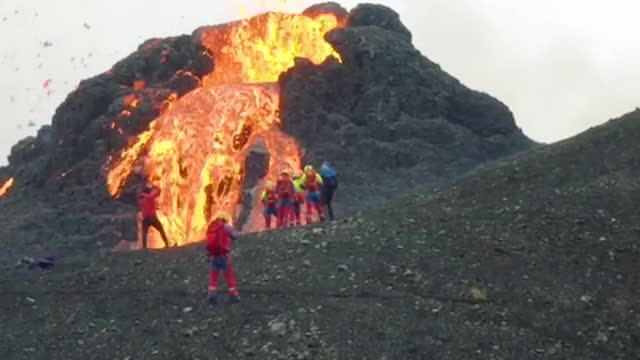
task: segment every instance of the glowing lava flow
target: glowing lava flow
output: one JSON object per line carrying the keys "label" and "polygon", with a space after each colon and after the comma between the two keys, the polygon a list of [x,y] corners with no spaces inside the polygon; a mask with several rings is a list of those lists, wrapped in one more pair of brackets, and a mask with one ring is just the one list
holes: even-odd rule
{"label": "glowing lava flow", "polygon": [[329,55],[339,59],[339,55],[324,39],[324,34],[340,25],[333,14],[322,14],[311,18],[307,16],[277,13],[268,13],[235,23],[199,29],[199,35],[203,44],[213,52],[216,70],[205,79],[205,84],[252,83],[272,82],[277,81],[279,75],[293,66],[295,57],[309,58],[313,63],[322,63]]}
{"label": "glowing lava flow", "polygon": [[[269,13],[235,23],[199,29],[198,34],[202,42],[214,53],[215,70],[204,79],[203,86],[173,102],[163,114],[152,122],[149,129],[138,136],[136,140],[111,166],[107,179],[109,192],[116,198],[120,195],[128,178],[135,168],[142,168],[147,179],[162,189],[159,201],[159,216],[172,243],[184,244],[201,239],[212,214],[220,209],[236,216],[242,195],[245,159],[252,146],[262,140],[270,158],[268,174],[256,191],[260,191],[265,180],[273,180],[282,169],[297,170],[301,168],[300,152],[296,141],[279,131],[280,120],[278,114],[279,90],[275,82],[280,74],[293,66],[295,57],[305,57],[319,64],[329,56],[339,57],[323,38],[325,33],[339,26],[336,16],[326,14],[313,17],[288,14]],[[261,230],[255,210],[248,221],[248,230]],[[150,247],[159,247],[158,239],[151,237]]]}
{"label": "glowing lava flow", "polygon": [[14,178],[9,178],[0,188],[0,198],[4,197],[8,192],[13,185],[14,183]]}

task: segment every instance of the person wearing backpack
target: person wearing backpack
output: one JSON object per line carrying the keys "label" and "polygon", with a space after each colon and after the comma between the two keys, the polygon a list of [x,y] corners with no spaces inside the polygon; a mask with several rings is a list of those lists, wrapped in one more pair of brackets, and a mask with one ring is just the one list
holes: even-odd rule
{"label": "person wearing backpack", "polygon": [[335,220],[332,206],[332,202],[334,194],[338,187],[338,181],[337,174],[336,170],[332,167],[328,161],[324,161],[320,169],[320,174],[322,178],[323,182],[322,191],[322,200],[327,209],[328,214],[331,221]]}
{"label": "person wearing backpack", "polygon": [[291,221],[295,221],[295,226],[301,226],[301,220],[302,204],[304,203],[305,199],[304,191],[302,181],[303,176],[301,172],[296,172],[293,177],[294,190],[295,192],[293,203],[293,213],[291,217]]}
{"label": "person wearing backpack", "polygon": [[237,239],[238,235],[236,231],[228,224],[230,216],[220,211],[207,228],[207,244],[206,248],[210,267],[210,274],[207,299],[210,304],[217,304],[217,294],[218,280],[220,272],[224,272],[225,277],[230,297],[230,303],[239,303],[239,293],[237,289],[237,284],[233,269],[233,262],[230,253],[232,249],[232,242]]}
{"label": "person wearing backpack", "polygon": [[270,229],[272,217],[276,217],[276,220],[278,215],[277,204],[278,198],[277,200],[276,188],[275,183],[271,182],[267,182],[264,190],[261,195],[261,199],[263,206],[264,210],[263,212],[265,220],[265,225],[266,229]]}
{"label": "person wearing backpack", "polygon": [[289,227],[291,214],[293,211],[293,202],[295,194],[295,190],[293,182],[288,171],[283,171],[276,184],[276,192],[278,199],[278,228],[284,228]]}
{"label": "person wearing backpack", "polygon": [[304,174],[302,180],[303,187],[307,192],[306,205],[307,203],[306,216],[307,224],[311,224],[313,220],[313,212],[316,211],[321,222],[324,222],[324,213],[321,196],[321,190],[323,182],[322,178],[310,164],[304,167]]}

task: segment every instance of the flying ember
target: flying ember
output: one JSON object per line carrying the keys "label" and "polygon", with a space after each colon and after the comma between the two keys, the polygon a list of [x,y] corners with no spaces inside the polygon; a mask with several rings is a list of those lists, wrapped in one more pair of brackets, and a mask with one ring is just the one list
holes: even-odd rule
{"label": "flying ember", "polygon": [[9,178],[9,179],[4,182],[4,183],[0,188],[0,198],[4,197],[8,192],[13,185],[14,183],[14,178]]}
{"label": "flying ember", "polygon": [[[201,239],[212,215],[220,210],[237,215],[242,195],[245,160],[250,150],[260,143],[269,154],[268,174],[257,187],[259,192],[266,181],[275,179],[281,170],[299,170],[301,166],[301,155],[296,141],[279,130],[279,90],[276,82],[280,74],[293,66],[295,57],[305,57],[318,64],[330,56],[339,57],[324,39],[324,34],[340,25],[334,15],[324,14],[311,17],[303,15],[267,13],[243,21],[200,29],[197,33],[203,44],[214,54],[215,70],[204,78],[201,87],[172,102],[164,112],[112,163],[107,177],[108,189],[112,196],[119,197],[134,169],[142,169],[147,180],[162,189],[158,202],[158,215],[171,241],[181,245]],[[244,230],[262,230],[253,211]],[[163,241],[153,232],[149,247],[161,247]]]}

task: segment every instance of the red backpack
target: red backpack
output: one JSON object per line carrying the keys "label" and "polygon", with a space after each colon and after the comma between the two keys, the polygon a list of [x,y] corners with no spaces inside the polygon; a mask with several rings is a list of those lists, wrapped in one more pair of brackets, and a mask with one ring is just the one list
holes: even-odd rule
{"label": "red backpack", "polygon": [[219,256],[226,255],[231,249],[231,237],[225,227],[225,222],[219,219],[213,221],[209,226],[207,230],[207,250],[210,255],[215,256]]}

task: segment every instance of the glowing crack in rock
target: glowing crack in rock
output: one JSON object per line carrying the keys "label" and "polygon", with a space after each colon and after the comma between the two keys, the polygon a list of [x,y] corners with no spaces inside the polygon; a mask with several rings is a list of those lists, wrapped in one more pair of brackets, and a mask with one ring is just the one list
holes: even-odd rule
{"label": "glowing crack in rock", "polygon": [[[158,201],[158,214],[171,241],[181,245],[202,239],[207,225],[213,215],[220,210],[236,216],[242,196],[244,177],[244,163],[250,149],[259,142],[264,145],[269,155],[268,174],[253,192],[258,195],[266,181],[275,179],[282,170],[297,170],[301,168],[301,156],[297,142],[280,131],[278,76],[293,66],[296,57],[308,58],[315,63],[320,63],[330,56],[339,57],[324,39],[326,33],[340,25],[333,14],[320,14],[313,17],[291,14],[267,13],[242,21],[199,29],[196,34],[214,56],[215,70],[204,78],[201,87],[170,103],[162,114],[150,124],[149,129],[139,135],[132,144],[110,163],[107,178],[108,190],[113,197],[119,198],[131,173],[139,168],[150,182],[160,187],[162,191]],[[252,211],[244,230],[253,231],[263,230],[259,211]],[[150,235],[149,246],[155,248],[164,246],[153,231]],[[255,205],[259,200],[254,196]]]}

